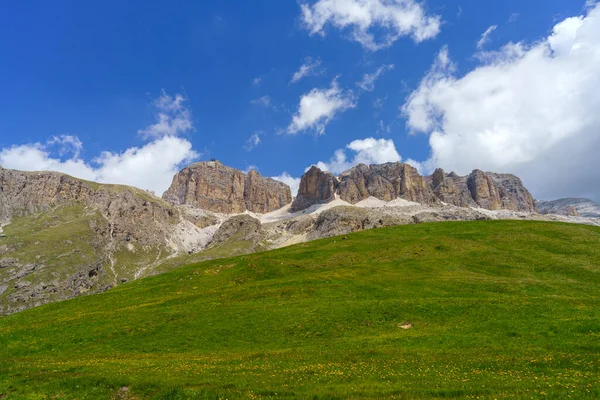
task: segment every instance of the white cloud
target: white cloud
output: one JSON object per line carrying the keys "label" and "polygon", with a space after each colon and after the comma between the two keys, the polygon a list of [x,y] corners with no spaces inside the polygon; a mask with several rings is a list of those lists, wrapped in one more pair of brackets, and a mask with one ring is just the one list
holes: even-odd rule
{"label": "white cloud", "polygon": [[286,172],[283,172],[282,174],[278,176],[272,177],[272,179],[282,182],[290,186],[292,195],[295,197],[296,196],[299,189],[301,178],[297,178],[293,177]]}
{"label": "white cloud", "polygon": [[360,82],[357,82],[357,86],[361,88],[366,91],[373,91],[375,82],[384,72],[392,70],[395,65],[391,64],[389,65],[384,65],[378,68],[374,73],[370,74],[365,74]]}
{"label": "white cloud", "polygon": [[156,110],[155,118],[157,122],[137,132],[145,139],[152,138],[160,138],[166,136],[175,136],[186,133],[193,130],[193,124],[190,110],[183,104],[186,100],[182,95],[178,94],[174,96],[170,96],[163,90],[162,95],[152,103]]}
{"label": "white cloud", "polygon": [[[411,36],[416,43],[436,37],[440,30],[441,21],[439,16],[427,14],[423,6],[414,0],[319,0],[312,5],[301,4],[302,19],[306,29],[310,30],[311,34],[324,35],[324,27],[329,24],[340,30],[349,30],[353,39],[369,50],[376,50],[390,46],[399,38],[403,36]],[[379,35],[374,34],[379,31]]]}
{"label": "white cloud", "polygon": [[246,142],[244,146],[244,148],[248,151],[250,151],[257,147],[261,142],[260,135],[262,134],[261,132],[257,132],[252,135],[251,136]]}
{"label": "white cloud", "polygon": [[447,55],[441,55],[415,91],[410,95],[402,109],[410,129],[428,134],[431,147],[431,158],[425,162],[428,170],[438,166],[464,174],[475,168],[518,174],[537,198],[584,196],[600,199],[600,158],[597,153],[600,148],[600,26],[600,6],[596,6],[585,16],[568,18],[557,24],[546,39],[532,45],[510,43],[499,51],[486,54],[483,63],[462,77],[456,76]]}
{"label": "white cloud", "polygon": [[597,0],[586,0],[585,5],[584,3],[584,8],[589,9],[587,10],[592,9],[597,6],[597,4],[600,2]]}
{"label": "white cloud", "polygon": [[[356,140],[347,145],[345,149],[340,149],[336,150],[333,157],[327,162],[318,162],[316,166],[323,170],[338,174],[356,165],[361,163],[369,165],[372,164],[380,164],[390,162],[400,162],[402,159],[395,147],[393,140],[367,138],[360,140]],[[350,159],[347,154],[347,149],[355,155]]]}
{"label": "white cloud", "polygon": [[262,82],[262,77],[257,77],[252,80],[252,85],[257,86],[259,86]]}
{"label": "white cloud", "polygon": [[302,64],[299,70],[294,73],[291,79],[290,83],[295,83],[306,77],[311,76],[318,75],[322,73],[318,68],[320,67],[321,63],[321,59],[314,59],[310,57],[307,57],[303,65]]}
{"label": "white cloud", "polygon": [[251,101],[251,105],[252,104],[260,106],[269,107],[271,106],[271,100],[270,96],[266,95]]}
{"label": "white cloud", "polygon": [[65,173],[83,179],[105,183],[123,184],[151,190],[160,195],[167,189],[182,163],[191,162],[200,155],[193,151],[191,143],[184,139],[172,136],[166,136],[149,143],[142,147],[132,147],[121,153],[104,152],[89,163],[77,158],[62,160],[51,153],[46,146],[38,143],[11,147],[0,150],[0,165],[6,168],[30,171],[50,170]]}
{"label": "white cloud", "polygon": [[335,78],[328,89],[319,89],[315,88],[305,95],[301,96],[297,113],[293,116],[292,121],[287,129],[287,133],[292,134],[307,130],[312,129],[319,135],[323,134],[328,123],[339,113],[355,107],[354,96],[352,92],[341,90]]}
{"label": "white cloud", "polygon": [[[168,188],[174,175],[182,164],[192,162],[200,156],[192,148],[192,144],[186,139],[164,133],[141,147],[133,147],[121,152],[103,152],[88,163],[79,158],[84,144],[75,136],[65,135],[51,138],[48,142],[8,147],[0,150],[0,165],[6,168],[31,171],[49,170],[61,172],[80,178],[104,183],[125,184],[153,191],[159,195]],[[181,104],[183,97],[178,95],[173,98],[164,93],[154,104],[160,113],[174,111],[180,115],[189,115],[189,111]],[[61,159],[68,152],[64,149],[70,149],[71,158]],[[55,144],[60,146],[59,151],[52,151]],[[143,131],[155,129],[152,126]],[[178,128],[172,131],[182,133]],[[192,125],[185,130],[194,129]]]}
{"label": "white cloud", "polygon": [[92,180],[95,176],[93,169],[83,161],[75,157],[70,158],[66,160],[61,160],[59,156],[52,157],[47,149],[49,144],[35,143],[25,145],[13,146],[6,148],[0,149],[0,165],[5,168],[29,171],[38,171],[49,170],[58,171],[84,179]]}
{"label": "white cloud", "polygon": [[490,42],[490,35],[497,29],[497,25],[493,25],[489,27],[488,27],[486,31],[482,34],[480,39],[477,43],[477,47],[478,49],[482,49],[486,44]]}
{"label": "white cloud", "polygon": [[57,136],[52,136],[47,142],[47,146],[58,146],[59,150],[58,152],[61,157],[71,153],[76,160],[80,155],[83,149],[83,144],[78,137],[71,135],[59,135]]}

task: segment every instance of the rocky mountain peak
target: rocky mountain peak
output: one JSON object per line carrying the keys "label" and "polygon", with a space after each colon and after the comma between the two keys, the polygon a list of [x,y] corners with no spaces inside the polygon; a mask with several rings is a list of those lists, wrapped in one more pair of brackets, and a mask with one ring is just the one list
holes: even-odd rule
{"label": "rocky mountain peak", "polygon": [[257,171],[251,171],[246,175],[241,171],[224,165],[217,161],[195,163],[181,170],[174,178],[170,187],[163,196],[166,201],[178,205],[188,205],[208,211],[224,213],[241,213],[248,211],[259,213],[265,213],[279,209],[292,201],[291,189],[286,184],[269,178],[265,178]]}
{"label": "rocky mountain peak", "polygon": [[297,200],[292,207],[295,211],[302,210],[314,204],[334,200],[336,193],[341,200],[354,204],[371,197],[386,201],[391,201],[399,198],[426,205],[434,205],[442,202],[461,207],[478,207],[494,210],[505,209],[515,211],[533,212],[536,210],[533,198],[518,177],[508,174],[498,174],[475,170],[468,176],[460,176],[453,172],[447,174],[439,167],[431,176],[425,177],[421,176],[416,168],[404,163],[395,162],[378,165],[370,165],[360,164],[340,174],[338,178],[315,167],[311,168],[302,178]]}
{"label": "rocky mountain peak", "polygon": [[313,165],[301,178],[298,194],[291,206],[293,212],[303,210],[315,204],[327,203],[334,200],[336,191],[339,183],[337,178],[331,172],[326,172]]}
{"label": "rocky mountain peak", "polygon": [[341,174],[339,178],[340,182],[338,192],[341,199],[351,204],[355,204],[371,196],[385,201],[389,201],[399,198],[420,202],[424,204],[433,204],[437,201],[425,179],[419,175],[415,168],[407,164],[397,162],[378,165],[368,165],[361,164]]}

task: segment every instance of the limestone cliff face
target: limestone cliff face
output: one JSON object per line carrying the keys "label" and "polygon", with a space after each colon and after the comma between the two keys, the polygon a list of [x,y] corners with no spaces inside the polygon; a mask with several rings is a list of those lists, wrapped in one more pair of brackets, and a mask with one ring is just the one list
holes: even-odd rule
{"label": "limestone cliff face", "polygon": [[248,211],[259,213],[265,213],[279,209],[292,202],[291,190],[287,184],[268,178],[264,178],[256,170],[250,170],[245,180],[244,193],[245,206]]}
{"label": "limestone cliff face", "polygon": [[338,176],[340,181],[338,192],[341,199],[350,203],[355,204],[371,196],[386,201],[390,201],[399,198],[424,204],[434,204],[439,202],[425,178],[418,174],[417,170],[410,165],[399,163],[389,163],[380,165],[368,165],[360,164]]}
{"label": "limestone cliff face", "polygon": [[332,174],[324,171],[313,165],[301,178],[298,194],[291,207],[291,211],[301,211],[315,204],[327,203],[334,200],[336,191],[338,187],[338,179]]}
{"label": "limestone cliff face", "polygon": [[22,216],[44,211],[56,205],[72,202],[88,202],[94,197],[94,191],[84,182],[59,173],[51,172],[24,172],[5,169],[0,167],[0,222],[7,221],[14,216]]}
{"label": "limestone cliff face", "polygon": [[471,196],[477,204],[483,208],[493,210],[497,210],[501,208],[502,204],[500,199],[500,195],[491,177],[478,170],[474,170],[469,176],[467,180],[467,185],[471,194]]}
{"label": "limestone cliff face", "polygon": [[105,228],[96,227],[101,235],[107,235],[111,238],[123,239],[129,235],[129,240],[137,242],[141,245],[153,245],[162,244],[169,225],[178,220],[178,211],[165,202],[142,190],[120,185],[103,185],[81,180],[56,172],[26,172],[0,168],[0,223],[7,222],[13,217],[24,216],[45,211],[61,205],[82,205],[99,211],[108,220]]}
{"label": "limestone cliff face", "polygon": [[500,174],[485,172],[478,170],[474,170],[467,179],[467,185],[475,202],[481,207],[492,210],[504,209],[513,211],[536,212],[535,200],[519,178],[510,174]]}
{"label": "limestone cliff face", "polygon": [[459,176],[454,173],[446,174],[442,169],[438,169],[428,178],[436,196],[445,203],[462,207],[479,207],[491,210],[498,210],[502,209],[514,211],[536,212],[535,201],[520,179],[512,174],[499,174],[474,170],[469,176]]}
{"label": "limestone cliff face", "polygon": [[[438,169],[430,176],[422,177],[414,167],[401,163],[388,163],[386,164],[369,166],[362,164],[340,174],[337,181],[333,175],[324,173],[314,166],[303,177],[298,196],[298,200],[294,202],[293,211],[305,209],[313,204],[331,201],[337,195],[343,200],[351,204],[355,204],[371,196],[384,201],[391,201],[399,198],[426,205],[436,205],[442,202],[459,207],[479,207],[491,210],[505,209],[513,211],[536,212],[535,200],[515,175],[491,173],[475,170],[469,176],[459,176],[454,173],[446,174],[442,169]],[[321,184],[325,181],[327,175],[327,182],[338,182],[334,185]]]}
{"label": "limestone cliff face", "polygon": [[429,178],[435,196],[440,199],[444,203],[461,207],[476,207],[477,205],[472,197],[467,185],[466,178],[458,176],[454,173],[449,174],[445,174],[442,169],[438,168]]}
{"label": "limestone cliff face", "polygon": [[195,163],[185,168],[175,176],[170,187],[163,196],[165,200],[177,205],[188,205],[205,210],[223,213],[242,213],[247,210],[258,213],[265,213],[279,209],[292,201],[291,191],[288,185],[269,178],[264,178],[257,171],[252,171],[247,175],[236,169],[225,166],[218,161]]}

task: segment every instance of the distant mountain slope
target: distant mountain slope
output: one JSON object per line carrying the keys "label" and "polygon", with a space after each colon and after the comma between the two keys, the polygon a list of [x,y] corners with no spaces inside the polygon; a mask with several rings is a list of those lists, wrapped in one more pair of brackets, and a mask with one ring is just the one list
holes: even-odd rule
{"label": "distant mountain slope", "polygon": [[[232,215],[218,214],[189,206],[170,203],[146,191],[123,185],[109,185],[86,181],[56,172],[27,172],[0,168],[0,315],[9,314],[48,303],[92,293],[102,292],[128,281],[178,267],[188,254],[203,253],[196,258],[207,259],[248,253],[269,248],[261,242],[260,223],[249,217],[224,223]],[[247,175],[216,163],[204,163],[215,168],[206,176],[196,176],[190,181],[206,179],[211,181],[202,187],[208,203],[215,184],[224,189],[221,197],[246,195],[245,207],[251,210],[274,209],[280,202],[292,202],[288,185],[265,178],[254,171]],[[227,186],[241,177],[245,185],[240,192],[231,193],[235,186]]]}
{"label": "distant mountain slope", "polygon": [[0,318],[0,398],[11,399],[370,399],[450,399],[467,398],[504,399],[598,399],[600,308],[600,228],[581,225],[522,221],[479,221],[427,224],[377,229],[305,243],[282,249],[191,265],[157,276],[125,284],[105,293],[45,306]]}
{"label": "distant mountain slope", "polygon": [[591,200],[582,198],[566,198],[550,201],[537,201],[536,204],[541,214],[546,214],[571,215],[574,208],[579,216],[591,218],[600,218],[600,204]]}
{"label": "distant mountain slope", "polygon": [[186,249],[181,233],[184,229],[199,230],[194,224],[212,223],[185,215],[180,209],[149,193],[136,188],[118,185],[105,185],[81,180],[56,172],[24,172],[0,168],[0,225],[3,231],[0,240],[0,315],[83,294],[102,291],[139,276],[143,271],[154,263]]}

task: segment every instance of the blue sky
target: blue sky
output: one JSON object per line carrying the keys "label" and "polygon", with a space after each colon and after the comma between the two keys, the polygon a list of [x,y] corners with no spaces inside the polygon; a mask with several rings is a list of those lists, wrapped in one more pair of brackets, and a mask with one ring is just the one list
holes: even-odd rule
{"label": "blue sky", "polygon": [[[159,191],[165,186],[166,176],[190,161],[217,158],[225,164],[244,170],[254,166],[265,176],[277,176],[285,172],[297,179],[311,163],[336,172],[359,161],[371,162],[407,160],[428,174],[437,165],[466,174],[476,167],[520,174],[537,197],[580,196],[599,198],[600,190],[591,188],[587,179],[557,191],[549,178],[542,182],[549,161],[567,168],[571,174],[582,170],[576,159],[587,155],[586,149],[573,149],[569,159],[558,162],[562,141],[589,136],[590,127],[564,126],[569,135],[552,131],[557,122],[540,115],[523,116],[520,110],[505,110],[474,123],[467,114],[488,115],[467,104],[459,112],[452,107],[470,97],[468,78],[496,69],[485,83],[537,76],[524,61],[542,41],[551,48],[554,26],[575,16],[592,27],[579,39],[598,42],[593,3],[569,0],[531,1],[430,0],[425,2],[408,0],[204,1],[115,1],[89,2],[56,0],[7,3],[0,15],[0,81],[0,165],[22,169],[57,169],[81,177],[132,184]],[[540,85],[539,93],[550,83],[561,89],[563,75],[575,74],[569,54],[561,61],[556,53],[537,59],[552,75]],[[352,5],[362,6],[369,20],[368,27],[341,22]],[[407,17],[408,10],[422,12],[421,19],[410,26],[389,27],[394,16]],[[515,100],[495,98],[494,89],[475,95],[475,105]],[[506,91],[546,110],[545,99],[532,99],[516,87]],[[568,91],[582,97],[580,88],[597,83],[594,74]],[[459,138],[444,148],[431,143],[439,135]],[[460,151],[477,151],[483,136],[489,137],[478,158]],[[304,64],[310,73],[295,82],[291,80]],[[423,122],[423,115],[433,107],[436,115]],[[523,44],[515,56],[508,43]],[[538,133],[536,118],[549,126]],[[510,144],[526,135],[532,140],[514,145]],[[144,151],[145,162],[137,163],[133,158]],[[551,147],[533,148],[541,142],[553,142]],[[597,98],[581,97],[578,102],[594,102]],[[598,60],[587,53],[590,68]],[[503,74],[512,67],[522,75]],[[166,126],[156,124],[162,113]],[[375,44],[364,41],[371,33]],[[447,92],[444,82],[455,88]],[[597,133],[589,145],[597,144]]]}

